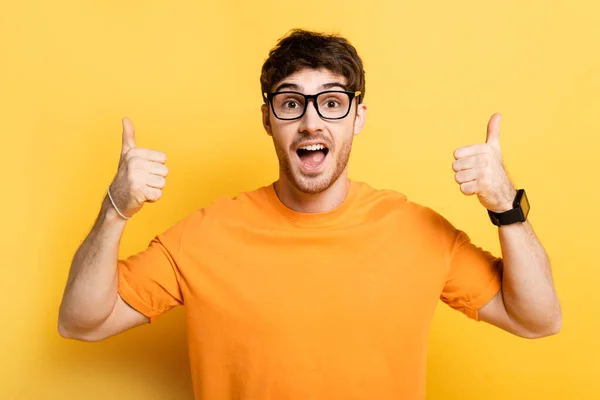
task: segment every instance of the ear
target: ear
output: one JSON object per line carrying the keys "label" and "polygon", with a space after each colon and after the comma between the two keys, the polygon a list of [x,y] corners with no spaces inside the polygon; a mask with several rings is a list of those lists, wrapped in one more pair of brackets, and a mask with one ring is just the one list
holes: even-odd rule
{"label": "ear", "polygon": [[272,133],[270,121],[270,112],[269,108],[267,104],[263,104],[261,107],[262,117],[263,126],[265,130],[269,136],[272,136]]}
{"label": "ear", "polygon": [[358,135],[362,130],[366,121],[367,106],[363,103],[359,104],[358,104],[354,123],[353,134]]}

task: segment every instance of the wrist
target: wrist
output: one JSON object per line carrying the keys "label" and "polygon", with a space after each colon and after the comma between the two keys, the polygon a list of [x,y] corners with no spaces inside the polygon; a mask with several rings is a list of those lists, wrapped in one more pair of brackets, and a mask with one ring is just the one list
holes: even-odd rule
{"label": "wrist", "polygon": [[122,218],[117,212],[113,206],[107,194],[103,201],[99,217],[99,221],[101,225],[108,227],[116,226],[119,227],[123,227],[127,224],[127,220]]}
{"label": "wrist", "polygon": [[504,198],[505,200],[498,205],[498,206],[493,209],[489,210],[493,212],[500,213],[505,212],[513,209],[514,207],[514,201],[516,197],[517,193],[517,190],[513,188],[512,187],[508,194]]}
{"label": "wrist", "polygon": [[513,201],[509,209],[496,208],[495,210],[488,209],[488,214],[492,223],[497,226],[509,225],[514,223],[526,221],[529,212],[530,206],[524,189],[520,189],[516,193]]}

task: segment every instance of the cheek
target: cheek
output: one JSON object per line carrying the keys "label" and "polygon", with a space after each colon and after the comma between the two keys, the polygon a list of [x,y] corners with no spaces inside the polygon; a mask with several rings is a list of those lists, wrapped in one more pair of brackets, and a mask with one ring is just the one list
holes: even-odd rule
{"label": "cheek", "polygon": [[298,127],[295,125],[290,123],[286,124],[278,120],[274,121],[271,121],[271,132],[274,139],[279,143],[285,143],[289,146],[296,137],[298,133]]}
{"label": "cheek", "polygon": [[344,124],[340,124],[339,126],[332,127],[333,136],[335,141],[336,148],[344,147],[343,146],[352,141],[354,134],[354,120],[350,120],[348,121],[344,121]]}
{"label": "cheek", "polygon": [[275,145],[278,148],[287,150],[290,147],[292,138],[293,138],[289,133],[276,128],[277,127],[273,127],[272,130],[272,138]]}

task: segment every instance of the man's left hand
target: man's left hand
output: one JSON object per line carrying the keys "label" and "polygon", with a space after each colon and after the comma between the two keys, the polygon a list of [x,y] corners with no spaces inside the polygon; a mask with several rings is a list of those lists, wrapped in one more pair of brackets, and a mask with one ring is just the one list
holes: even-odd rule
{"label": "man's left hand", "polygon": [[501,114],[495,113],[488,122],[486,142],[482,144],[477,144],[464,147],[455,150],[454,155],[455,160],[452,166],[455,172],[455,180],[460,186],[461,192],[466,195],[477,194],[480,202],[484,207],[494,212],[503,212],[513,208],[513,201],[516,195],[516,190],[508,177],[503,165],[500,143],[500,126]]}

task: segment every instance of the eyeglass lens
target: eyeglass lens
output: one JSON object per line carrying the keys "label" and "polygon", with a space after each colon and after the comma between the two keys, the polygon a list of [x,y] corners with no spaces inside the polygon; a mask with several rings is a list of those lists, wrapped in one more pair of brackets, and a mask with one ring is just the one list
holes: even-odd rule
{"label": "eyeglass lens", "polygon": [[[350,106],[350,97],[347,93],[341,92],[326,92],[318,95],[314,104],[321,115],[325,118],[340,118],[344,116],[348,113]],[[275,94],[272,99],[272,103],[275,114],[279,118],[290,119],[297,118],[303,114],[306,106],[304,97],[298,93],[286,93],[285,92]]]}

